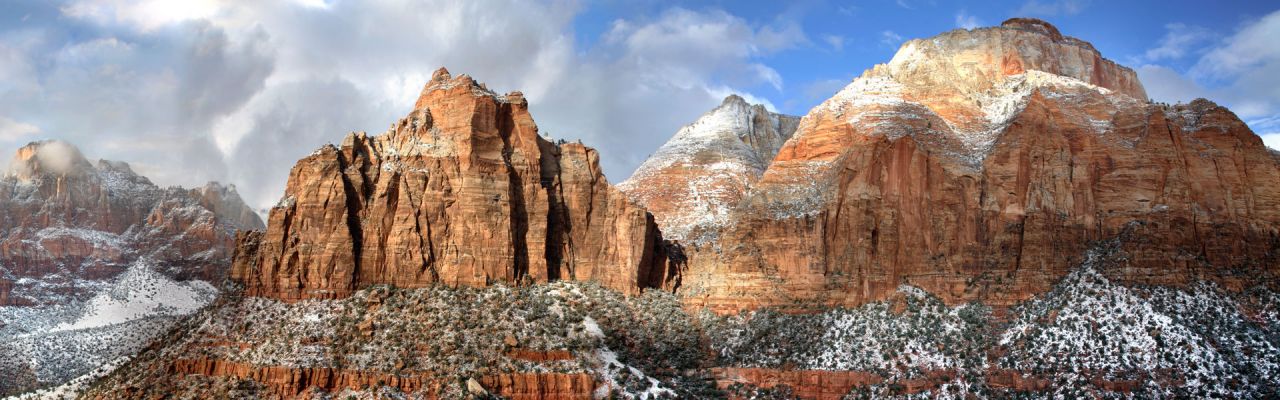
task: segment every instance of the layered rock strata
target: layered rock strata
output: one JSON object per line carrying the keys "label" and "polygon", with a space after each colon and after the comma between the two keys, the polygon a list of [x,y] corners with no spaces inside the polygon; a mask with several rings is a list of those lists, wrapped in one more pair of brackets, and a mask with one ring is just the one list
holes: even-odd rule
{"label": "layered rock strata", "polygon": [[601,172],[596,151],[579,143],[554,142],[540,136],[521,92],[498,96],[466,75],[454,77],[441,68],[427,84],[409,116],[398,121],[383,135],[349,134],[339,146],[327,145],[299,162],[291,171],[284,198],[271,210],[266,230],[240,235],[231,275],[244,285],[247,294],[291,301],[312,298],[340,298],[371,284],[387,284],[409,288],[435,284],[482,286],[498,283],[514,284],[560,280],[594,280],[624,293],[637,293],[644,288],[661,286],[669,279],[661,236],[650,214],[612,187]]}
{"label": "layered rock strata", "polygon": [[226,276],[235,230],[262,228],[261,220],[245,205],[233,187],[212,183],[197,189],[160,188],[122,162],[102,160],[91,164],[74,145],[59,141],[34,142],[19,149],[0,181],[0,306],[56,304],[89,298],[100,285],[117,277],[134,261],[145,258],[168,277],[182,281],[195,279],[218,283]]}
{"label": "layered rock strata", "polygon": [[[393,388],[400,393],[427,398],[439,398],[442,381],[429,375],[413,374],[395,374],[313,367],[263,367],[215,359],[179,359],[170,364],[169,372],[176,376],[202,376],[211,378],[253,381],[266,387],[258,394],[276,398],[309,398],[324,393],[339,393],[345,390],[363,390],[369,388]],[[597,385],[591,375],[583,373],[548,373],[507,373],[488,375],[472,380],[473,394],[487,394],[515,400],[564,400],[591,399]],[[148,388],[127,387],[121,397],[133,397],[148,394]],[[117,398],[110,395],[101,398]]]}
{"label": "layered rock strata", "polygon": [[1012,304],[1044,291],[1077,264],[1089,244],[1133,229],[1128,265],[1110,273],[1124,282],[1177,285],[1199,279],[1213,280],[1231,288],[1276,283],[1280,194],[1280,169],[1272,152],[1231,111],[1204,100],[1173,106],[1150,103],[1132,70],[1105,59],[1088,43],[1064,36],[1044,21],[1014,18],[999,27],[951,31],[932,38],[907,41],[889,63],[875,66],[802,119],[797,130],[731,212],[715,240],[688,248],[689,266],[681,293],[689,303],[726,311],[770,305],[855,305],[884,298],[902,284],[919,286],[953,303],[980,299],[996,306]]}

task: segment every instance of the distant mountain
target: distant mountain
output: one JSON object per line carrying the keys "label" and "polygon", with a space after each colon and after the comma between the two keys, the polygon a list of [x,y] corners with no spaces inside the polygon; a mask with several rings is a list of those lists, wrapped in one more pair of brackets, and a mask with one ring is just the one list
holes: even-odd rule
{"label": "distant mountain", "polygon": [[214,299],[226,276],[235,230],[262,228],[262,223],[232,188],[213,183],[197,189],[161,188],[133,172],[127,163],[102,160],[91,164],[74,145],[59,141],[41,141],[20,148],[0,181],[0,394],[59,384],[137,350],[150,338],[163,332],[176,316],[188,314]]}
{"label": "distant mountain", "polygon": [[651,157],[641,164],[633,175],[617,186],[639,204],[651,211],[667,239],[702,241],[702,235],[716,233],[726,223],[732,208],[761,176],[783,145],[796,130],[800,118],[767,111],[763,105],[753,105],[736,95],[730,95],[717,107],[681,129]]}

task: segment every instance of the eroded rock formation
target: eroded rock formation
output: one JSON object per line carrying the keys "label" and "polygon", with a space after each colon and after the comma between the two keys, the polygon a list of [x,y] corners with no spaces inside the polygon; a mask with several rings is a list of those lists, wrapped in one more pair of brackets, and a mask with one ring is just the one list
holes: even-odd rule
{"label": "eroded rock formation", "polygon": [[[178,376],[201,376],[210,378],[250,381],[266,387],[256,395],[277,398],[311,398],[326,393],[373,388],[392,388],[400,393],[428,398],[440,398],[441,380],[426,374],[397,374],[315,367],[260,366],[214,359],[179,359],[170,364],[169,373]],[[485,393],[509,399],[528,400],[564,400],[591,399],[597,385],[591,375],[583,373],[505,373],[482,376],[472,381],[477,393]],[[129,387],[123,389],[124,393],[114,393],[101,398],[125,398],[159,394],[149,388]]]}
{"label": "eroded rock formation", "polygon": [[455,78],[442,68],[425,87],[411,114],[397,122],[384,135],[349,134],[339,146],[326,146],[298,162],[290,174],[284,199],[271,211],[265,232],[240,235],[232,272],[233,278],[243,283],[248,294],[284,299],[339,298],[370,284],[389,284],[409,288],[433,284],[484,286],[499,282],[511,284],[557,280],[595,280],[625,293],[637,293],[643,288],[661,286],[667,277],[661,237],[651,215],[611,186],[600,171],[597,152],[579,143],[553,142],[540,136],[521,92],[497,95],[464,74]]}
{"label": "eroded rock formation", "polygon": [[103,160],[91,164],[73,145],[59,141],[34,142],[19,149],[0,182],[0,306],[54,304],[88,298],[101,283],[112,280],[137,259],[146,258],[168,277],[179,280],[196,279],[219,283],[225,276],[233,246],[235,230],[261,228],[262,222],[241,200],[234,188],[212,183],[198,189],[160,188],[136,173],[126,163]]}
{"label": "eroded rock formation", "polygon": [[1173,106],[1150,103],[1132,70],[1105,59],[1087,42],[1064,36],[1044,21],[1014,18],[999,27],[951,31],[929,39],[907,41],[889,63],[875,66],[802,119],[797,130],[733,209],[725,228],[711,234],[712,240],[689,247],[690,265],[681,293],[691,303],[725,311],[779,304],[858,304],[884,298],[902,283],[921,287],[951,302],[982,300],[994,305],[1008,305],[1046,290],[1079,262],[1088,244],[1131,231],[1128,265],[1111,273],[1126,282],[1176,285],[1204,278],[1231,287],[1275,283],[1280,212],[1280,170],[1275,157],[1235,114],[1206,100]]}

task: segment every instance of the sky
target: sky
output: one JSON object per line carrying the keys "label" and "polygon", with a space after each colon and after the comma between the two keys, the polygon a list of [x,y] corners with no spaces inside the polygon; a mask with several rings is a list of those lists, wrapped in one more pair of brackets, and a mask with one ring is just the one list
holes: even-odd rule
{"label": "sky", "polygon": [[537,1],[515,0],[413,1],[282,0],[278,1],[144,0],[0,0],[0,153],[9,154],[30,141],[54,138],[75,143],[88,157],[125,161],[160,185],[197,186],[211,180],[234,184],[250,206],[263,209],[278,201],[295,160],[356,130],[378,134],[407,113],[432,72],[443,65],[456,75],[466,73],[499,92],[523,90],[540,129],[554,137],[581,141],[600,150],[603,169],[616,184],[679,129],[733,93],[782,113],[802,115],[875,64],[889,61],[902,42],[951,30],[995,25],[1012,16],[1038,17],[1054,24],[1065,34],[1091,42],[1104,56],[1135,69],[1153,100],[1174,103],[1204,97],[1231,108],[1275,149],[1280,143],[1280,4],[1264,1],[1223,2],[1043,0],[960,2],[913,0],[825,1]]}

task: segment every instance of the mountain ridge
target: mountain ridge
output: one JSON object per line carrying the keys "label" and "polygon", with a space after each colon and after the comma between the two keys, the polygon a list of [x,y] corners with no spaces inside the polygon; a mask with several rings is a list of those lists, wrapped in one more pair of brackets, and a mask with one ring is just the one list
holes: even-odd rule
{"label": "mountain ridge", "polygon": [[157,187],[149,179],[134,172],[126,162],[103,160],[92,163],[73,144],[55,140],[31,142],[17,151],[0,181],[0,343],[0,395],[57,385],[98,368],[116,364],[168,329],[176,319],[212,301],[224,283],[236,229],[261,227],[261,223],[232,187],[211,182],[199,188]]}
{"label": "mountain ridge", "polygon": [[652,212],[668,238],[701,241],[700,235],[718,228],[732,207],[767,168],[779,150],[795,131],[800,118],[768,111],[763,105],[751,105],[738,95],[728,95],[719,106],[678,130],[675,136],[638,167],[632,176],[617,186],[632,199]]}
{"label": "mountain ridge", "polygon": [[[188,319],[173,333],[91,387],[87,398],[156,396],[253,397],[598,398],[778,398],[1265,397],[1280,390],[1270,377],[1280,370],[1275,311],[1280,303],[1280,162],[1235,114],[1206,100],[1174,106],[1150,103],[1135,75],[1043,21],[1016,18],[994,28],[952,31],[906,43],[892,61],[869,70],[788,129],[765,109],[733,97],[680,131],[651,169],[614,189],[599,172],[598,155],[587,147],[542,140],[519,92],[499,96],[465,75],[434,73],[409,115],[380,137],[356,133],[299,161],[265,232],[240,234],[232,275],[247,288]],[[696,192],[704,169],[726,159],[738,166],[719,208],[724,219],[712,224],[669,216],[702,209],[653,201],[671,195],[706,203]]]}

